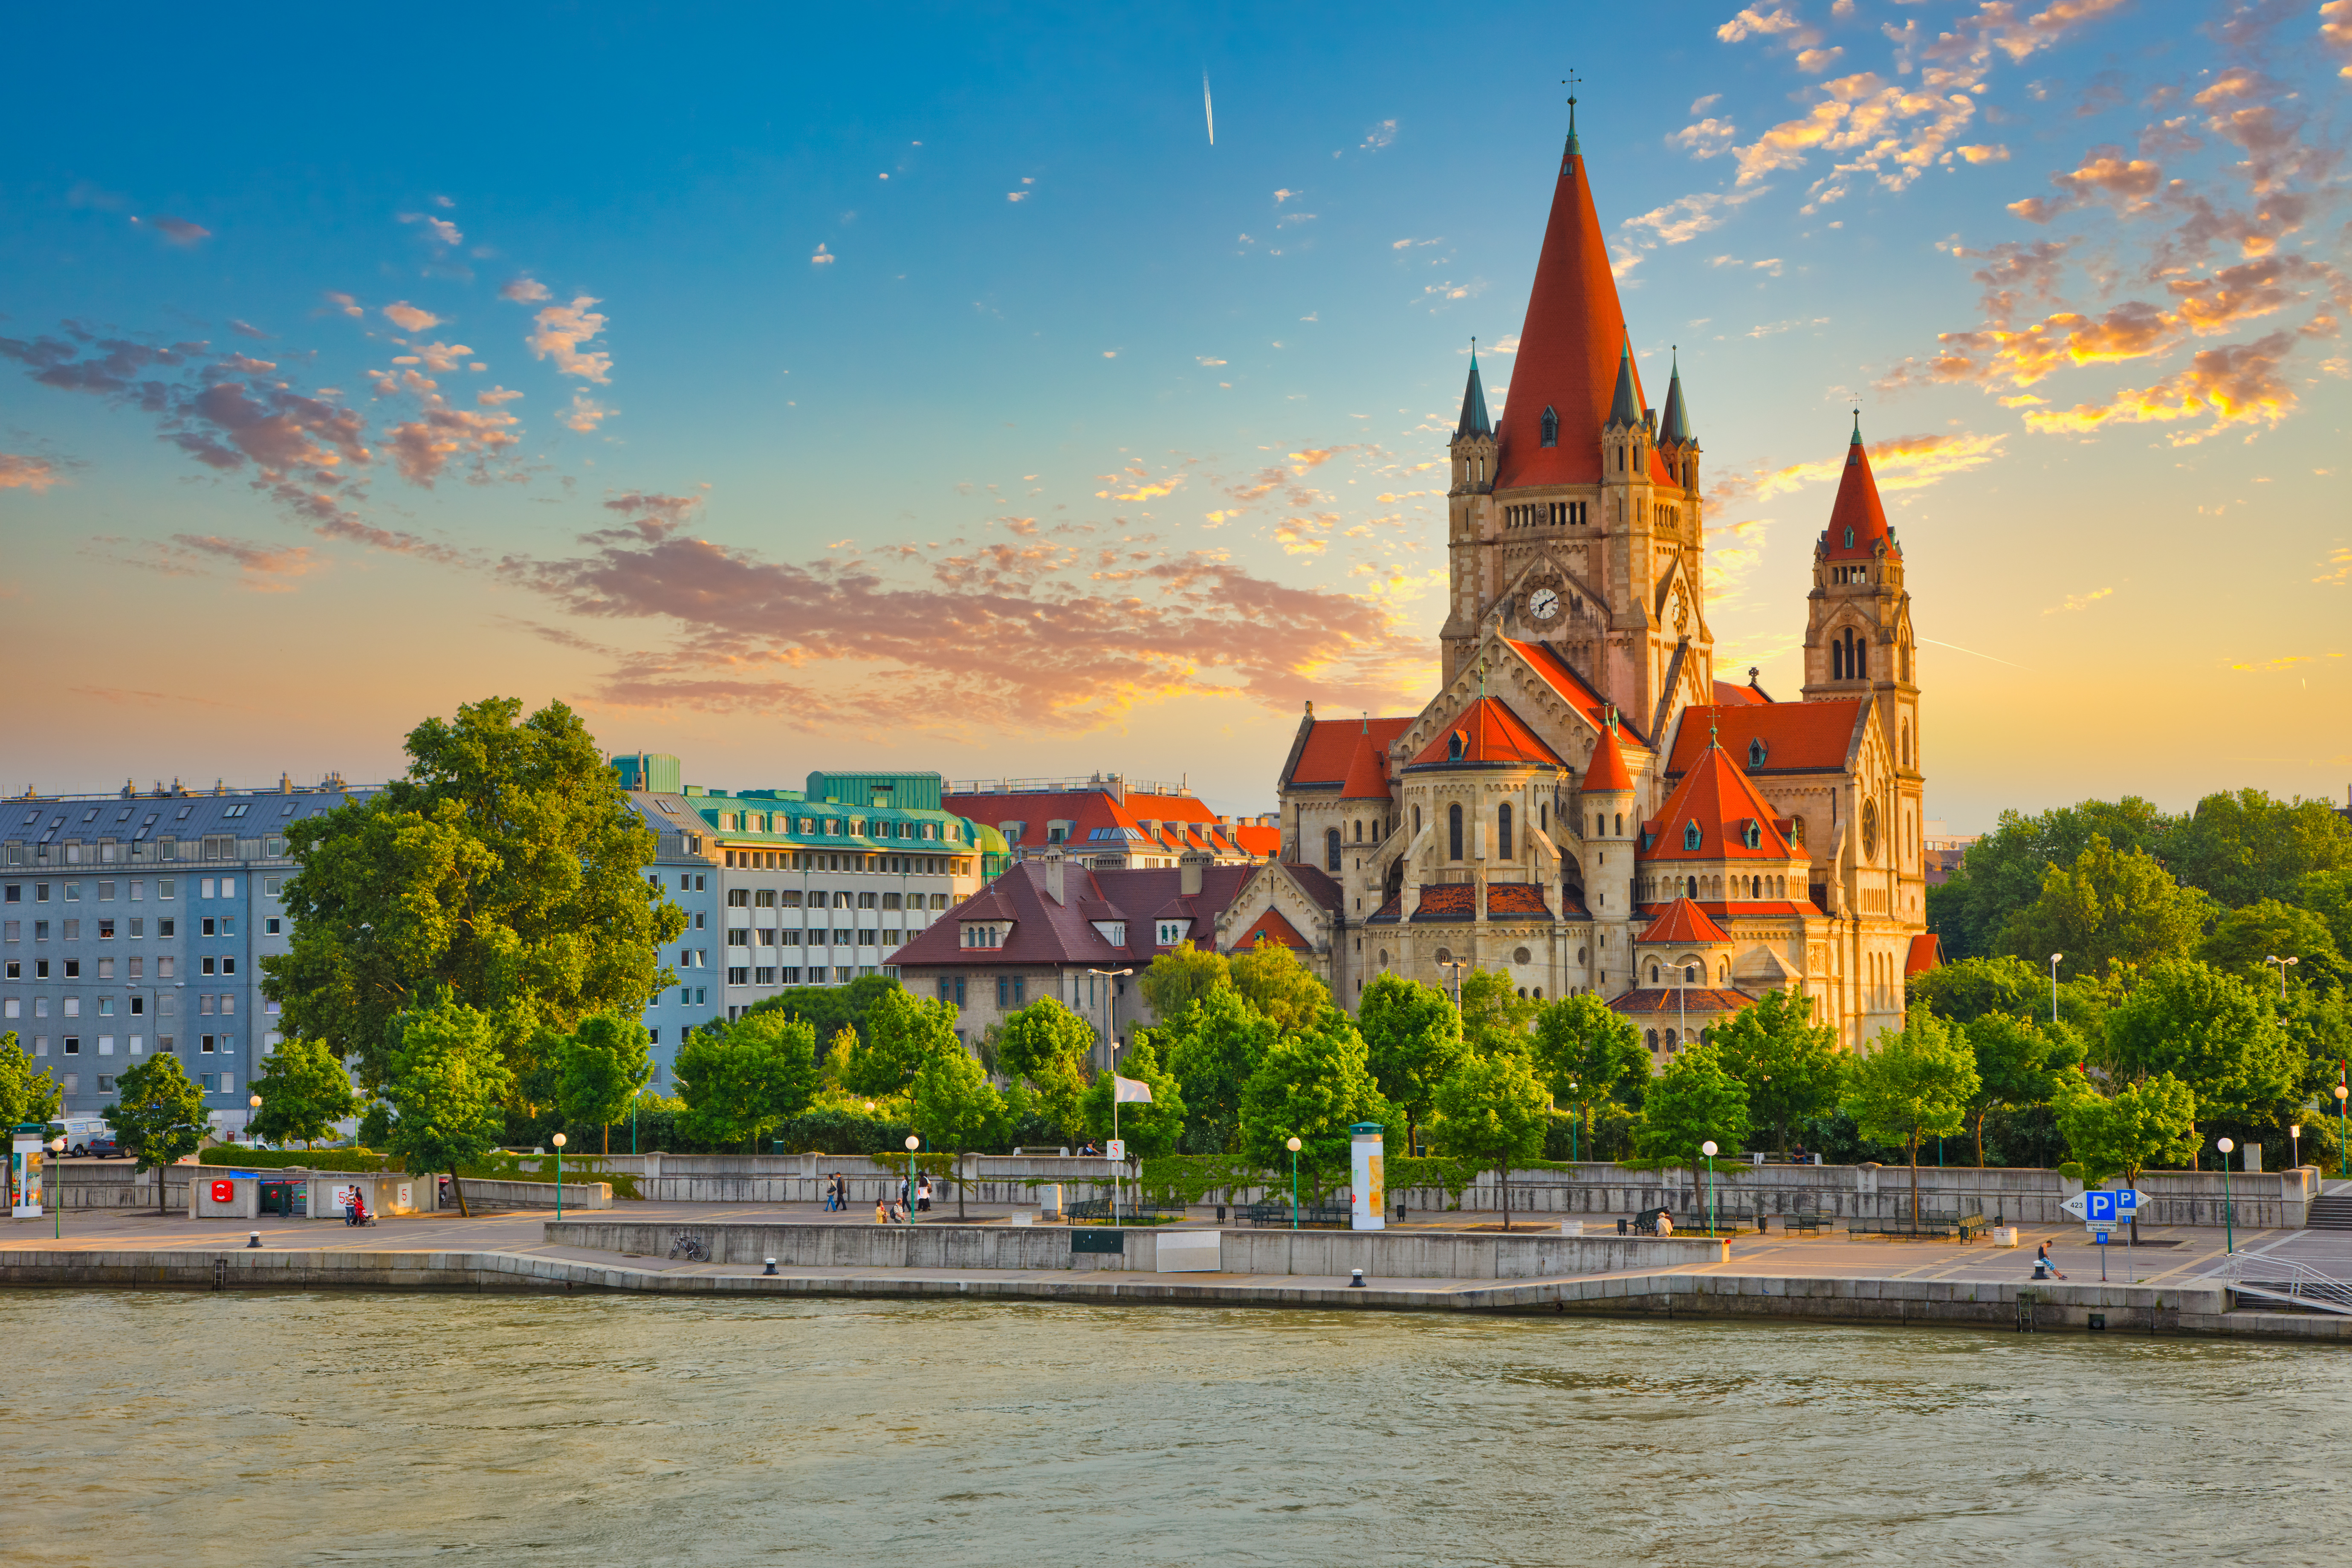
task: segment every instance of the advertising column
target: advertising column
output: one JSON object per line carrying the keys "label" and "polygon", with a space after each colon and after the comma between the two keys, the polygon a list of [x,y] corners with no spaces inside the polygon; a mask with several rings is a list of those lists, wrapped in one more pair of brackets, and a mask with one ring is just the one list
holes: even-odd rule
{"label": "advertising column", "polygon": [[1351,1127],[1351,1184],[1353,1194],[1351,1228],[1355,1230],[1384,1230],[1384,1146],[1381,1124],[1361,1123]]}
{"label": "advertising column", "polygon": [[37,1125],[16,1128],[12,1134],[8,1165],[8,1196],[12,1218],[38,1217],[43,1215],[43,1168],[45,1154],[43,1141],[47,1130]]}

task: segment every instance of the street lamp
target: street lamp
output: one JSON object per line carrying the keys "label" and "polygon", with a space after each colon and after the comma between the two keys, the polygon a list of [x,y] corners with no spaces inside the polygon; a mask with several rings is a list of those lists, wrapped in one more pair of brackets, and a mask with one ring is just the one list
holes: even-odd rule
{"label": "street lamp", "polygon": [[2225,1136],[2218,1139],[2217,1147],[2221,1156],[2221,1169],[2224,1179],[2225,1199],[2224,1208],[2226,1251],[2234,1253],[2233,1208],[2230,1196],[2230,1188],[2228,1157],[2235,1146],[2232,1140]]}
{"label": "street lamp", "polygon": [[1707,1160],[1708,1180],[1709,1236],[1714,1236],[1718,1228],[1717,1221],[1718,1215],[1715,1206],[1712,1161],[1717,1151],[1717,1144],[1710,1139],[1702,1144],[1702,1152]]}
{"label": "street lamp", "polygon": [[62,1174],[62,1161],[68,1140],[61,1134],[47,1145],[56,1156],[53,1184],[55,1188],[52,1204],[53,1222],[53,1238],[61,1239],[61,1216],[63,1186]]}
{"label": "street lamp", "polygon": [[2291,1125],[2289,1129],[2291,1140],[2291,1162],[2293,1168],[2300,1169],[2299,1151],[2300,1123]]}
{"label": "street lamp", "polygon": [[[262,1104],[262,1098],[257,1093],[248,1096],[249,1112],[257,1113]],[[249,1114],[247,1131],[249,1138],[257,1144],[257,1139],[254,1138],[251,1126],[253,1115]]]}
{"label": "street lamp", "polygon": [[2283,1001],[2286,995],[2284,983],[2286,967],[2299,963],[2299,957],[2291,955],[2283,958],[2276,955],[2267,956],[2265,962],[2277,967],[2280,984],[2280,994]]}
{"label": "street lamp", "polygon": [[1437,967],[1444,971],[1451,971],[1449,982],[1453,1002],[1458,1013],[1460,1005],[1460,986],[1461,972],[1469,966],[1467,960],[1446,960],[1438,962]]}
{"label": "street lamp", "polygon": [[1580,1086],[1578,1080],[1570,1079],[1567,1086],[1576,1112],[1571,1121],[1571,1163],[1579,1163],[1580,1159],[1579,1149],[1579,1137],[1582,1117],[1582,1103],[1576,1099]]}
{"label": "street lamp", "polygon": [[[1113,1043],[1113,1026],[1112,986],[1104,986],[1102,999],[1104,1019],[1103,1029],[1105,1064],[1115,1068],[1115,1047]],[[1108,970],[1088,968],[1087,973],[1114,980],[1133,973],[1132,968]]]}
{"label": "street lamp", "polygon": [[560,1131],[553,1135],[551,1141],[555,1150],[556,1168],[556,1218],[560,1221],[562,1217],[562,1152],[567,1142],[567,1136]]}
{"label": "street lamp", "polygon": [[909,1225],[913,1224],[914,1204],[913,1180],[917,1152],[920,1146],[920,1138],[911,1132],[905,1141],[905,1146],[908,1152],[908,1168],[905,1182],[905,1208]]}
{"label": "street lamp", "polygon": [[2063,953],[2053,953],[2050,957],[2053,1015],[2051,1019],[2054,1025],[2058,1020],[2057,966],[2063,957]]}
{"label": "street lamp", "polygon": [[1302,1140],[1295,1135],[1287,1139],[1286,1146],[1291,1153],[1293,1169],[1293,1230],[1298,1229],[1298,1155],[1302,1148]]}
{"label": "street lamp", "polygon": [[2346,1175],[2346,1140],[2344,1136],[2347,1090],[2344,1084],[2340,1083],[2334,1090],[2339,1108],[2339,1177]]}

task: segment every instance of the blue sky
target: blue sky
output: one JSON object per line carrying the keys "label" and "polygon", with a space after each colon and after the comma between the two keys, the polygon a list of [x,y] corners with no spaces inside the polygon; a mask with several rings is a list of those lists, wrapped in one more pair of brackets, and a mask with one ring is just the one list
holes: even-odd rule
{"label": "blue sky", "polygon": [[492,691],[574,702],[613,747],[673,750],[714,785],[790,784],[814,766],[1186,777],[1224,810],[1263,810],[1298,710],[1410,711],[1430,689],[1442,596],[1442,459],[1474,333],[1504,391],[1577,70],[1582,141],[1649,384],[1677,349],[1706,456],[1713,623],[1721,668],[1794,690],[1810,549],[1857,403],[1905,542],[1922,637],[1932,816],[1982,827],[1999,808],[2137,790],[2174,805],[2235,784],[2336,795],[2352,776],[2346,666],[2352,552],[2338,462],[2346,416],[2343,124],[2352,5],[1874,4],[1745,7],[1097,8],[257,10],[239,18],[18,14],[8,39],[29,70],[0,113],[0,584],[15,631],[9,787],[387,772],[415,720]]}

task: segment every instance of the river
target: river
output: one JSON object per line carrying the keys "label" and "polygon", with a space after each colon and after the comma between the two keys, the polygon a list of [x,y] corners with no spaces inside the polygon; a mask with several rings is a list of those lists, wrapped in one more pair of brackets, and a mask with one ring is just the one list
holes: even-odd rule
{"label": "river", "polygon": [[2352,1442],[2352,1357],[2335,1348],[2060,1333],[2028,1335],[1801,1325],[1134,1308],[396,1295],[272,1295],[15,1291],[0,1295],[12,1426],[0,1489],[0,1560],[47,1564],[499,1562],[558,1564],[1293,1564],[2342,1563],[2352,1518],[2340,1481]]}

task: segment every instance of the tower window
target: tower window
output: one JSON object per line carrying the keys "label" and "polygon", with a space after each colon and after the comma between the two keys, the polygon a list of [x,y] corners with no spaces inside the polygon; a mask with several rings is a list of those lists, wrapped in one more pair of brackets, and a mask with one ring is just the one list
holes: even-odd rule
{"label": "tower window", "polygon": [[1743,842],[1746,847],[1755,849],[1761,847],[1762,838],[1760,824],[1751,818],[1746,825],[1743,835]]}
{"label": "tower window", "polygon": [[1342,865],[1342,836],[1340,830],[1335,827],[1327,830],[1327,870],[1333,873],[1340,872]]}
{"label": "tower window", "polygon": [[1759,738],[1752,739],[1748,750],[1748,766],[1752,769],[1762,766],[1768,754],[1765,743]]}
{"label": "tower window", "polygon": [[1684,835],[1684,849],[1688,850],[1696,850],[1702,847],[1703,835],[1699,825],[1696,822],[1686,823]]}
{"label": "tower window", "polygon": [[1852,548],[1854,542],[1854,534],[1853,529],[1850,525],[1843,530],[1843,547]]}
{"label": "tower window", "polygon": [[1463,859],[1463,812],[1459,804],[1448,806],[1449,859],[1456,861]]}
{"label": "tower window", "polygon": [[1541,416],[1541,447],[1557,447],[1559,430],[1559,417],[1554,408],[1547,406]]}
{"label": "tower window", "polygon": [[1497,806],[1497,857],[1501,859],[1507,860],[1513,858],[1513,819],[1512,807],[1507,804]]}
{"label": "tower window", "polygon": [[1449,737],[1449,760],[1460,761],[1464,754],[1465,743],[1465,734],[1457,730]]}

